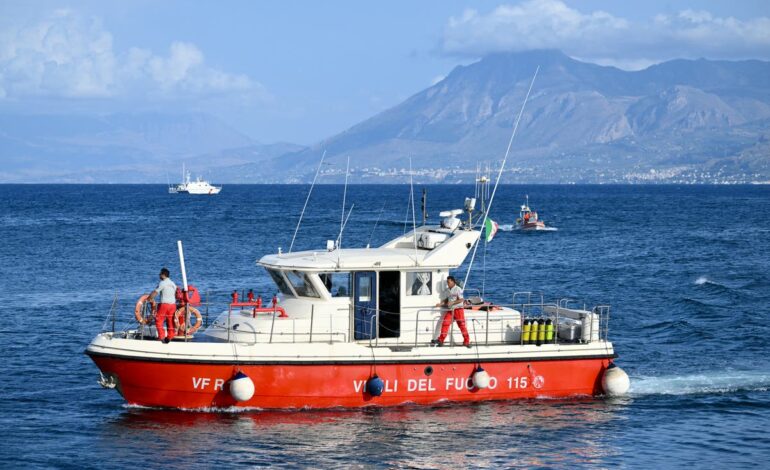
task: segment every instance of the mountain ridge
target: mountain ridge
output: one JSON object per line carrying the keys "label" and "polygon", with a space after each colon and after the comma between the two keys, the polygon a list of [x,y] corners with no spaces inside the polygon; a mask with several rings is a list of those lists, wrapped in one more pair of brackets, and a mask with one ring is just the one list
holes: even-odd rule
{"label": "mountain ridge", "polygon": [[[401,103],[311,147],[275,162],[277,168],[291,172],[294,166],[311,167],[323,150],[327,150],[327,161],[342,166],[342,160],[350,156],[353,167],[387,167],[393,165],[404,167],[410,154],[416,168],[438,167],[442,163],[458,163],[472,167],[479,160],[499,160],[506,147],[512,125],[535,69],[539,65],[540,71],[523,117],[511,159],[513,164],[543,166],[544,172],[565,171],[565,165],[553,163],[566,152],[579,156],[594,152],[597,144],[629,151],[628,139],[646,144],[630,152],[637,153],[653,144],[654,156],[644,163],[642,155],[635,155],[630,172],[654,168],[675,156],[672,152],[682,151],[675,143],[684,134],[710,130],[715,136],[703,145],[711,145],[721,137],[728,140],[737,126],[770,117],[770,63],[756,60],[736,61],[687,60],[679,59],[655,65],[639,71],[624,71],[618,68],[576,61],[557,50],[493,54],[471,64],[456,67],[441,81],[411,96]],[[740,158],[740,152],[754,140],[759,141],[766,129],[749,133],[741,144],[720,155],[726,158]],[[750,163],[745,176],[767,178],[766,166]],[[693,166],[692,171],[704,170]]]}
{"label": "mountain ridge", "polygon": [[93,181],[160,182],[158,168],[165,167],[173,175],[183,160],[213,180],[225,183],[300,183],[310,181],[323,151],[327,154],[321,182],[343,182],[347,157],[351,160],[352,182],[407,182],[406,169],[412,166],[426,182],[471,181],[479,161],[495,166],[501,159],[533,73],[541,67],[513,146],[504,182],[737,182],[770,181],[770,62],[751,60],[676,59],[633,72],[577,60],[555,50],[490,54],[473,63],[454,67],[442,80],[414,94],[398,104],[313,145],[259,144],[214,117],[199,114],[147,113],[86,117],[80,122],[67,122],[67,118],[46,117],[41,121],[0,115],[0,155],[4,159],[0,181]]}

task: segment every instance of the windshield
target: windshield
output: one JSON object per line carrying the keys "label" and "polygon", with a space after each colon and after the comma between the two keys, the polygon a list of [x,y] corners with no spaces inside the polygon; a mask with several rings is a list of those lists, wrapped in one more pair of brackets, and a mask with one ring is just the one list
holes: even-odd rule
{"label": "windshield", "polygon": [[329,273],[323,273],[319,274],[319,277],[329,292],[332,297],[349,297],[351,290],[351,276],[349,272],[333,272]]}
{"label": "windshield", "polygon": [[286,296],[294,297],[294,293],[292,292],[285,279],[281,273],[275,270],[270,269],[266,269],[269,274],[275,283],[281,293]]}
{"label": "windshield", "polygon": [[286,271],[285,273],[287,278],[298,295],[305,297],[320,297],[319,295],[313,287],[308,278],[306,273],[295,271]]}

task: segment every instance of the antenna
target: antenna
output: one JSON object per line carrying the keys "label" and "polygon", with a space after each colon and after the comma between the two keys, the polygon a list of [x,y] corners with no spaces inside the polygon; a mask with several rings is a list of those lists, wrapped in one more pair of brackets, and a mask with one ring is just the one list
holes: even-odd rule
{"label": "antenna", "polygon": [[350,209],[349,210],[347,215],[344,220],[340,235],[337,240],[341,240],[342,232],[346,226],[349,218],[355,205],[356,204],[352,204]]}
{"label": "antenna", "polygon": [[337,239],[337,247],[338,257],[337,264],[339,265],[340,254],[341,250],[342,236],[344,228],[345,222],[345,214],[346,196],[348,180],[350,158],[348,155],[345,177],[345,182],[343,194],[343,201],[341,215],[341,220],[340,231],[339,235]]}
{"label": "antenna", "polygon": [[427,221],[427,192],[426,188],[423,188],[422,191],[421,207],[422,211],[422,225],[425,226]]}
{"label": "antenna", "polygon": [[407,227],[409,210],[410,210],[410,205],[412,200],[411,197],[411,193],[409,198],[408,196],[407,208],[406,209],[404,222],[403,233],[405,236]]}
{"label": "antenna", "polygon": [[415,256],[415,263],[417,266],[417,237],[416,228],[415,205],[414,200],[413,181],[412,160],[410,155],[409,161],[410,179],[410,196],[412,208],[413,222],[413,236]]}
{"label": "antenna", "polygon": [[380,211],[378,217],[374,226],[370,234],[370,236],[367,242],[367,248],[370,246],[371,240],[376,229],[380,219],[385,207],[386,203],[384,202]]}
{"label": "antenna", "polygon": [[291,253],[293,248],[294,243],[307,206],[314,187],[316,181],[321,169],[326,154],[326,150],[324,150],[316,172],[314,177],[303,207],[296,227],[291,242],[288,252]]}
{"label": "antenna", "polygon": [[[506,162],[522,116],[533,86],[539,71],[539,65],[536,69],[527,92],[523,103],[515,123],[506,151],[505,155],[499,170],[494,188],[492,191],[488,205],[484,215],[480,230],[484,230],[488,216],[490,210],[503,172],[505,167]],[[474,249],[463,284],[463,288],[464,290],[468,280],[479,243],[483,234],[483,231],[474,244]]]}

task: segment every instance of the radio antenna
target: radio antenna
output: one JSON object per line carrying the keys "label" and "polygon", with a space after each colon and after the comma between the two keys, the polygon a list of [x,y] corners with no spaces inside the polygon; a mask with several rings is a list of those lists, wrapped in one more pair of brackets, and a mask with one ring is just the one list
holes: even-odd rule
{"label": "radio antenna", "polygon": [[371,240],[376,229],[378,225],[380,219],[385,207],[386,203],[387,202],[384,202],[376,220],[375,224],[370,234],[370,236],[367,242],[367,248],[370,246]]}
{"label": "radio antenna", "polygon": [[343,202],[342,206],[341,217],[340,232],[337,240],[338,264],[339,265],[340,254],[341,250],[342,238],[345,222],[345,217],[346,195],[348,182],[349,166],[350,162],[350,158],[348,155],[347,159],[347,163],[345,175],[345,182],[343,194]]}
{"label": "radio antenna", "polygon": [[422,212],[422,226],[426,225],[427,219],[427,192],[426,188],[423,187],[422,192],[421,206]]}
{"label": "radio antenna", "polygon": [[288,252],[291,253],[293,248],[294,243],[299,229],[307,206],[315,184],[320,172],[320,170],[323,164],[326,153],[326,150],[324,150],[316,172],[312,182],[304,204],[296,227],[291,241],[290,247]]}
{"label": "radio antenna", "polygon": [[486,228],[486,222],[493,203],[496,192],[508,157],[522,116],[533,86],[539,71],[539,65],[535,71],[519,113],[514,125],[504,158],[498,172],[496,182],[491,194],[481,225],[479,237],[475,242],[473,252],[462,287],[464,290],[469,278],[478,246]]}
{"label": "radio antenna", "polygon": [[352,204],[351,207],[348,212],[347,216],[345,217],[343,225],[341,230],[340,237],[338,238],[338,242],[341,239],[342,233],[346,227],[350,216],[355,205],[356,204]]}
{"label": "radio antenna", "polygon": [[409,159],[410,183],[410,196],[412,209],[413,227],[413,236],[415,256],[415,265],[419,264],[418,263],[417,256],[417,243],[416,222],[415,209],[414,194],[413,181],[412,160],[411,155]]}

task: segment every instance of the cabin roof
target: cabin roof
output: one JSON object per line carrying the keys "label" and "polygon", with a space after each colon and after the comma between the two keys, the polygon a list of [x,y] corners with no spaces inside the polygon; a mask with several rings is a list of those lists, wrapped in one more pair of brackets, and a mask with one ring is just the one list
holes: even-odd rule
{"label": "cabin roof", "polygon": [[[438,226],[423,226],[402,236],[396,238],[379,247],[369,248],[344,248],[331,250],[314,250],[266,255],[258,261],[258,265],[280,269],[294,269],[307,271],[389,270],[393,269],[404,270],[449,269],[458,267],[463,261],[479,236],[479,230],[456,230],[452,232],[442,229]],[[415,249],[415,236],[419,237],[426,232],[449,235],[447,239],[433,249]]]}

